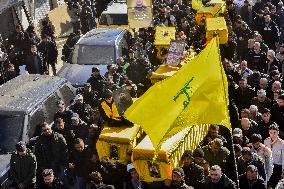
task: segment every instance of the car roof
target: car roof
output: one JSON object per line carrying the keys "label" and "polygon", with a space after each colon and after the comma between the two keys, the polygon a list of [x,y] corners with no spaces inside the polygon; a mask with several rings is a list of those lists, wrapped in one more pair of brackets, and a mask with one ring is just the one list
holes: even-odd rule
{"label": "car roof", "polygon": [[90,31],[81,37],[77,43],[77,44],[84,45],[102,45],[106,46],[108,45],[113,46],[118,38],[127,31],[124,29],[104,28],[98,28]]}
{"label": "car roof", "polygon": [[104,14],[127,14],[127,6],[126,2],[121,2],[123,3],[112,3],[112,4],[108,6],[106,10],[102,12],[102,16]]}
{"label": "car roof", "polygon": [[50,76],[33,74],[29,75],[27,74],[25,75],[21,75],[9,81],[0,87],[0,114],[12,113],[16,112],[20,114],[26,114],[31,111],[39,104],[43,101],[62,85],[68,81],[66,79],[54,76]]}

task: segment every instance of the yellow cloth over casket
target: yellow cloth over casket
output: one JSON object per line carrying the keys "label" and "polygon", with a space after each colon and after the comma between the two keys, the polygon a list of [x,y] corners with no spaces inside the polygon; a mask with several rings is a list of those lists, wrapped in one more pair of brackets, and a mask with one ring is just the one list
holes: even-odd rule
{"label": "yellow cloth over casket", "polygon": [[200,8],[196,14],[195,18],[198,25],[199,23],[200,25],[202,18],[202,17],[209,18],[217,17],[220,13],[224,13],[226,9],[226,6],[225,1],[221,0],[211,0],[210,3],[210,4],[214,4],[214,6],[204,6]]}
{"label": "yellow cloth over casket", "polygon": [[214,37],[214,33],[218,33],[219,39],[219,43],[222,44],[226,44],[228,41],[228,31],[225,19],[223,18],[225,17],[218,17],[216,18],[210,18],[206,19],[206,40],[209,41]]}
{"label": "yellow cloth over casket", "polygon": [[99,157],[101,159],[106,156],[110,158],[110,152],[111,146],[115,145],[118,149],[118,161],[122,163],[124,163],[124,162],[126,158],[126,153],[128,149],[130,149],[134,148],[137,144],[137,138],[141,137],[142,135],[142,129],[137,125],[135,125],[131,127],[105,127],[102,131],[99,137],[98,141],[96,145]]}
{"label": "yellow cloth over casket", "polygon": [[175,40],[175,38],[176,28],[174,27],[168,27],[158,26],[156,27],[155,38],[154,45],[170,45],[171,40]]}

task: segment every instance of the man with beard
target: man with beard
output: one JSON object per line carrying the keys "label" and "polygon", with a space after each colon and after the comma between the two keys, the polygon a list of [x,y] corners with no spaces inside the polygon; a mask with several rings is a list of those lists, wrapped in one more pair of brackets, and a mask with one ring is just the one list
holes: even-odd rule
{"label": "man with beard", "polygon": [[103,179],[100,173],[96,171],[94,172],[93,172],[89,175],[90,179],[90,183],[88,188],[93,189],[114,189],[114,186],[112,185],[107,185],[103,183]]}
{"label": "man with beard", "polygon": [[215,165],[210,168],[210,171],[208,179],[204,182],[203,189],[235,189],[237,188],[235,183],[224,174],[222,173],[221,168],[220,166],[216,165]]}
{"label": "man with beard", "polygon": [[57,178],[56,178],[52,169],[44,169],[42,173],[42,175],[44,182],[38,185],[37,188],[38,189],[67,189],[66,185],[65,187],[64,185],[62,181],[61,181]]}
{"label": "man with beard", "polygon": [[239,177],[239,181],[240,189],[265,189],[266,187],[263,179],[258,175],[258,171],[257,167],[253,165],[249,165],[245,174],[244,174]]}
{"label": "man with beard", "polygon": [[41,126],[42,134],[36,139],[35,152],[36,157],[38,165],[38,169],[37,170],[41,173],[42,170],[47,169],[53,169],[53,172],[54,170],[56,176],[61,177],[63,178],[64,172],[68,164],[68,150],[65,138],[60,134],[52,131],[51,128],[48,123],[44,122]]}
{"label": "man with beard", "polygon": [[172,184],[171,189],[191,189],[193,188],[185,184],[185,178],[184,180],[185,175],[183,169],[181,168],[175,168],[174,170],[173,168],[172,175]]}
{"label": "man with beard", "polygon": [[264,16],[264,23],[260,32],[263,37],[264,42],[267,44],[270,49],[275,50],[279,41],[279,30],[277,26],[271,19],[270,15],[268,14]]}
{"label": "man with beard", "polygon": [[192,186],[196,189],[197,189],[201,188],[201,184],[204,180],[204,169],[200,166],[195,163],[194,163],[193,159],[194,160],[192,152],[190,150],[186,150],[183,154],[181,159],[182,159],[183,166],[182,169],[184,170],[185,174],[185,183],[188,185]]}

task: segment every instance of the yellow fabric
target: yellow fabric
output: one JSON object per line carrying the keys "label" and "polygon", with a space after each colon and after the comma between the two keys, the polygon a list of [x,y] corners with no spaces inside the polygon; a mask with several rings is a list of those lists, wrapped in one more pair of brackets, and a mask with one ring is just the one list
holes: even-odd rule
{"label": "yellow fabric", "polygon": [[113,101],[111,109],[107,104],[106,101],[103,101],[101,104],[104,111],[109,118],[119,120],[120,118],[120,116],[116,106],[114,102]]}
{"label": "yellow fabric", "polygon": [[203,4],[201,0],[192,0],[192,8],[198,11],[200,9],[203,7]]}
{"label": "yellow fabric", "polygon": [[200,25],[202,17],[211,18],[218,16],[221,12],[223,15],[224,11],[225,13],[226,7],[225,1],[221,0],[212,0],[209,2],[215,5],[213,6],[203,6],[198,9],[198,13],[197,11],[195,18],[198,25],[199,23]]}
{"label": "yellow fabric", "polygon": [[225,17],[218,17],[216,18],[207,18],[206,21],[206,37],[207,41],[210,41],[213,37],[215,32],[217,32],[220,40],[220,44],[226,44],[228,41],[228,31],[225,19],[223,18]]}
{"label": "yellow fabric", "polygon": [[133,150],[132,159],[134,163],[133,164],[137,171],[139,175],[142,175],[143,180],[147,182],[160,181],[171,177],[172,168],[180,166],[181,162],[181,157],[185,150],[194,150],[200,143],[204,137],[207,133],[209,128],[209,124],[205,125],[199,126],[190,127],[192,128],[187,128],[177,134],[173,136],[163,143],[161,148],[159,152],[158,151],[158,156],[155,162],[159,166],[160,170],[164,172],[163,175],[161,172],[161,178],[157,178],[151,177],[148,165],[148,162],[151,162],[154,156],[155,150],[148,136],[145,137]]}
{"label": "yellow fabric", "polygon": [[228,110],[228,90],[226,77],[220,59],[218,39],[214,38],[206,47],[202,52],[182,67],[179,70],[175,75],[157,83],[153,86],[131,106],[127,110],[125,113],[127,119],[141,126],[144,131],[148,134],[156,150],[160,148],[162,142],[166,140],[172,136],[185,128],[193,125],[210,124],[218,124],[223,125],[231,129]]}
{"label": "yellow fabric", "polygon": [[118,142],[129,143],[134,140],[134,138],[138,135],[136,134],[140,131],[140,127],[139,126],[135,124],[134,126],[130,127],[105,127],[102,131],[99,137],[99,140],[107,140],[115,142]]}
{"label": "yellow fabric", "polygon": [[159,178],[151,177],[150,174],[148,164],[148,162],[144,160],[137,160],[133,162],[133,165],[137,171],[141,180],[147,182],[162,181],[166,179],[171,179],[172,175],[171,176],[172,168],[169,164],[168,164],[164,162],[160,162],[158,165],[160,171],[161,177]]}
{"label": "yellow fabric", "polygon": [[175,40],[175,38],[176,28],[174,27],[169,27],[157,26],[155,30],[156,31],[155,34],[155,39],[154,44],[157,45],[170,45],[171,40]]}
{"label": "yellow fabric", "polygon": [[126,153],[129,148],[131,149],[131,144],[119,144],[115,142],[100,141],[100,139],[96,144],[96,146],[100,161],[103,157],[110,157],[110,148],[112,145],[116,145],[118,148],[118,159],[117,161],[121,163],[127,163],[125,162],[126,158]]}
{"label": "yellow fabric", "polygon": [[124,163],[124,162],[126,158],[126,153],[128,149],[130,149],[134,148],[137,144],[137,140],[141,137],[142,137],[142,132],[141,128],[137,125],[132,126],[134,127],[118,127],[120,128],[114,127],[105,127],[100,134],[98,142],[97,141],[96,146],[98,153],[100,159],[101,159],[105,156],[110,157],[110,148],[112,145],[116,145],[118,147],[119,151],[118,155],[119,157],[119,162]]}

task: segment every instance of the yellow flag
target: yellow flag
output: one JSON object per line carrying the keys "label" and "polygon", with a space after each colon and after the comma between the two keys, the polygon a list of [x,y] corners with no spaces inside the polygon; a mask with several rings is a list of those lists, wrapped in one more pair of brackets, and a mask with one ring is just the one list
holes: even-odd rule
{"label": "yellow flag", "polygon": [[211,41],[201,53],[186,64],[173,76],[159,82],[153,86],[131,106],[127,110],[125,113],[127,119],[141,126],[149,136],[156,150],[160,148],[161,143],[183,129],[194,125],[211,124],[218,124],[226,126],[230,129],[230,123],[228,109],[228,92],[227,81],[220,59],[218,39],[214,38]]}
{"label": "yellow flag", "polygon": [[202,8],[203,6],[202,0],[192,0],[192,8],[198,11],[198,10]]}

